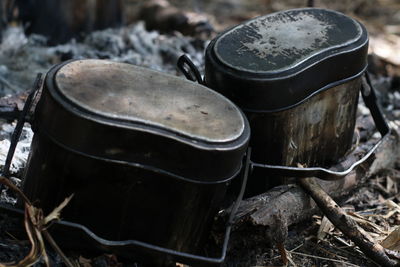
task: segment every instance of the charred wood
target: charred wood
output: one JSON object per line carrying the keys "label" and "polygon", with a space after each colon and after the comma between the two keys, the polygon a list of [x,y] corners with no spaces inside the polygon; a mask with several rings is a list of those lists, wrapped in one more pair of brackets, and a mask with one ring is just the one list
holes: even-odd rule
{"label": "charred wood", "polygon": [[214,31],[213,27],[208,20],[206,16],[196,13],[183,11],[173,6],[166,0],[152,0],[147,2],[143,5],[139,14],[139,19],[144,20],[146,24],[146,28],[149,30],[157,30],[161,32],[167,32],[178,31],[185,35],[200,36],[204,34],[207,38]]}
{"label": "charred wood", "polygon": [[35,33],[44,35],[49,38],[49,43],[54,44],[63,43],[75,37],[79,37],[81,34],[110,27],[120,26],[122,23],[122,0],[76,0],[72,1],[36,0],[17,0],[16,4],[18,8],[20,18],[25,25],[27,34]]}
{"label": "charred wood", "polygon": [[6,15],[5,1],[1,1],[0,4],[0,42],[2,39],[2,33],[5,27],[6,23],[6,17],[7,13]]}
{"label": "charred wood", "polygon": [[[282,218],[289,226],[309,218],[316,210],[316,204],[298,185],[290,184],[276,187],[260,195],[242,201],[236,217],[236,227],[247,226],[265,226],[270,227],[276,224],[277,212],[280,211]],[[366,162],[346,176],[342,180],[330,181],[317,180],[319,185],[329,194],[336,199],[345,196],[350,191],[367,180],[367,179],[380,171],[393,165],[400,154],[400,130],[393,131],[392,135],[385,139],[381,146],[377,151],[372,159]],[[366,150],[377,141],[371,139],[365,144],[346,157],[346,161],[352,162],[362,151],[360,150]]]}
{"label": "charred wood", "polygon": [[12,120],[17,119],[22,110],[28,94],[27,92],[23,92],[18,94],[6,96],[7,97],[0,98],[0,117],[1,119]]}

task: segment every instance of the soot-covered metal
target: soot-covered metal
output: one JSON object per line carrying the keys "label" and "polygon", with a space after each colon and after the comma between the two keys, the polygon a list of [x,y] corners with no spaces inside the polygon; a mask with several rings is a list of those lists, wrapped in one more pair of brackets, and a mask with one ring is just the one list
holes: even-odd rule
{"label": "soot-covered metal", "polygon": [[[328,166],[337,162],[351,147],[361,79],[367,65],[368,35],[363,25],[351,18],[335,11],[312,8],[305,8],[284,11],[256,18],[235,27],[221,34],[212,41],[206,51],[205,84],[226,96],[243,109],[249,120],[252,131],[250,144],[253,149],[252,160],[258,166],[264,164],[295,167],[299,165],[311,167]],[[248,185],[250,195],[262,192],[269,187],[282,182],[282,177],[269,174],[267,169],[255,168]]]}
{"label": "soot-covered metal", "polygon": [[248,22],[225,33],[216,43],[214,49],[218,59],[230,67],[245,71],[264,73],[265,72],[277,72],[287,70],[307,59],[315,55],[337,48],[342,47],[354,42],[361,37],[362,31],[361,27],[348,17],[333,16],[327,17],[325,12],[321,10],[294,10],[280,13],[274,16],[265,16]]}
{"label": "soot-covered metal", "polygon": [[221,34],[211,42],[206,51],[206,72],[205,76],[206,84],[220,92],[232,100],[242,108],[248,111],[264,111],[268,112],[284,110],[300,103],[330,84],[344,79],[348,79],[361,74],[365,70],[368,41],[368,36],[364,27],[358,22],[338,12],[322,9],[310,9],[306,8],[284,11],[256,18],[235,27]]}
{"label": "soot-covered metal", "polygon": [[74,61],[67,65],[58,72],[55,81],[59,90],[65,97],[76,105],[90,112],[113,119],[128,121],[138,121],[142,123],[170,130],[194,139],[211,142],[228,142],[236,139],[242,134],[244,127],[244,122],[239,110],[222,96],[210,90],[206,91],[198,89],[196,84],[186,83],[183,87],[181,79],[173,79],[169,76],[153,71],[144,72],[142,68],[124,64],[99,60]]}
{"label": "soot-covered metal", "polygon": [[[56,66],[47,74],[40,100],[36,108],[33,126],[34,135],[30,157],[24,179],[24,191],[29,198],[41,201],[40,205],[46,213],[68,196],[73,193],[73,199],[63,211],[63,219],[83,225],[101,238],[114,241],[131,240],[179,252],[199,253],[207,237],[210,225],[224,198],[228,184],[239,175],[250,132],[248,122],[236,106],[227,99],[206,87],[172,76],[127,64],[98,60],[81,60],[69,62]],[[147,259],[161,264],[165,258]]]}

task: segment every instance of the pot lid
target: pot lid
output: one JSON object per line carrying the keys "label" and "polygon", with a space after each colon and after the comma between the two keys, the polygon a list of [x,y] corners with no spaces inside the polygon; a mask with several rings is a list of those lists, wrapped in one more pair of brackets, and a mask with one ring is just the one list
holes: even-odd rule
{"label": "pot lid", "polygon": [[275,112],[291,108],[302,103],[317,93],[360,76],[365,70],[367,66],[368,35],[364,26],[355,20],[338,12],[324,9],[310,8],[303,8],[283,11],[259,17],[243,23],[221,34],[210,43],[206,51],[205,80],[207,85],[226,96],[245,111],[260,112]]}
{"label": "pot lid", "polygon": [[139,124],[174,132],[187,137],[213,143],[228,142],[235,140],[243,134],[245,124],[242,114],[234,104],[221,95],[201,85],[173,76],[128,64],[114,62],[102,60],[81,60],[68,63],[59,69],[55,76],[55,84],[58,91],[75,106],[88,113],[100,118],[112,119],[126,123]]}
{"label": "pot lid", "polygon": [[298,65],[308,59],[316,55],[351,44],[361,38],[362,32],[361,26],[354,20],[338,12],[322,9],[310,8],[312,9],[296,9],[272,14],[256,18],[238,26],[228,31],[218,38],[217,42],[215,43],[214,50],[219,60],[224,64],[238,70],[259,73],[273,73],[286,71]]}

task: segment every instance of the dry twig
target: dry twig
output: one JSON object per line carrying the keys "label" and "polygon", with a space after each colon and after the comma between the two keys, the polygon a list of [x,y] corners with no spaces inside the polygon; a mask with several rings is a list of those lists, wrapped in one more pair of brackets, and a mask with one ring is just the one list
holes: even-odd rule
{"label": "dry twig", "polygon": [[355,221],[342,210],[337,204],[322,188],[316,181],[315,178],[304,178],[299,181],[300,184],[305,190],[314,200],[318,206],[333,224],[354,242],[364,253],[367,256],[382,266],[400,266],[397,262],[389,258],[385,250],[381,245],[376,243],[362,228],[357,225]]}

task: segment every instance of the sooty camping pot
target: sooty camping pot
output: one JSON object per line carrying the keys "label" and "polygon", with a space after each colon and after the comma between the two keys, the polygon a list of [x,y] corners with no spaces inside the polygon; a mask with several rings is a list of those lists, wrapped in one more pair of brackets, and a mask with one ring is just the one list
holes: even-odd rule
{"label": "sooty camping pot", "polygon": [[[352,144],[359,93],[361,86],[361,77],[367,66],[368,37],[365,28],[358,22],[338,12],[322,9],[305,8],[285,11],[259,17],[237,26],[221,34],[211,42],[206,51],[205,84],[226,96],[243,109],[249,121],[252,131],[250,144],[252,148],[252,160],[255,166],[268,165],[273,167],[268,170],[279,172],[280,166],[328,166],[344,156]],[[263,168],[255,168],[247,189],[262,192],[270,185],[274,176],[269,175],[269,180],[256,178],[265,175]]]}
{"label": "sooty camping pot", "polygon": [[237,107],[225,97],[206,87],[172,76],[132,65],[99,60],[82,60],[68,62],[54,67],[46,76],[40,100],[36,108],[33,127],[35,133],[24,183],[24,191],[31,200],[38,200],[45,213],[49,212],[68,196],[74,194],[72,201],[62,210],[62,219],[83,225],[101,238],[109,240],[136,240],[148,248],[157,247],[187,253],[197,253],[201,247],[223,198],[228,184],[237,176],[241,169],[243,157],[250,135],[248,122]]}

